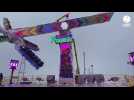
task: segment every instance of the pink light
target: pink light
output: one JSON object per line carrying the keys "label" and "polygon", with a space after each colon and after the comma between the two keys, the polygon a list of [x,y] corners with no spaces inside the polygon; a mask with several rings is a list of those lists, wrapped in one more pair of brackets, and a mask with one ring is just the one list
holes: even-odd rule
{"label": "pink light", "polygon": [[62,51],[67,50],[65,49],[70,49],[70,47],[71,49],[70,44],[66,43],[62,44],[61,43],[60,47]]}
{"label": "pink light", "polygon": [[104,16],[104,21],[109,21],[110,17],[107,15]]}
{"label": "pink light", "polygon": [[16,69],[17,65],[18,67],[19,61],[17,60],[11,60],[10,63],[10,69]]}
{"label": "pink light", "polygon": [[23,32],[22,31],[18,31],[17,33],[16,31],[16,36],[22,36],[23,34]]}
{"label": "pink light", "polygon": [[134,61],[134,57],[130,56],[129,57],[129,61],[132,62]]}

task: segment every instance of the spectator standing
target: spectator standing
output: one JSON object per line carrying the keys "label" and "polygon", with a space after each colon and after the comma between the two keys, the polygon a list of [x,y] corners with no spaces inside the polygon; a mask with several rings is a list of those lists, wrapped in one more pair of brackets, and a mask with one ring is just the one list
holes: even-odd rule
{"label": "spectator standing", "polygon": [[0,73],[0,85],[2,85],[3,77],[3,73]]}

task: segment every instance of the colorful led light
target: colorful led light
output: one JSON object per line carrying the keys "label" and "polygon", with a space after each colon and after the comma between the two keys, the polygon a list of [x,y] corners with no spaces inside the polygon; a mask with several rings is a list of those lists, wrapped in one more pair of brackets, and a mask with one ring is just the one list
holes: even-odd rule
{"label": "colorful led light", "polygon": [[17,60],[11,60],[10,63],[9,67],[10,65],[10,69],[16,69],[17,65],[18,67],[19,61]]}
{"label": "colorful led light", "polygon": [[68,42],[72,42],[72,38],[70,37],[61,38],[51,37],[51,42],[55,42],[56,44]]}
{"label": "colorful led light", "polygon": [[134,62],[134,56],[129,56],[129,60],[130,62]]}

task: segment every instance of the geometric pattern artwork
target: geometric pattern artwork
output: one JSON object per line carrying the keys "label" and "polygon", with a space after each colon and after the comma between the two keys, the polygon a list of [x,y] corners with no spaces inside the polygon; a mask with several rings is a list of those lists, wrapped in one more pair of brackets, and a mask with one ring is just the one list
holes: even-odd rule
{"label": "geometric pattern artwork", "polygon": [[[20,37],[25,37],[35,35],[37,35],[49,33],[60,31],[62,30],[61,25],[62,22],[51,22],[53,23],[44,24],[31,27],[20,28],[14,29],[16,35]],[[78,18],[68,20],[64,21],[69,25],[69,29],[70,29],[86,26],[96,24],[102,23],[110,21],[111,18],[113,14],[112,12],[110,13],[104,13],[96,15],[84,17]]]}
{"label": "geometric pattern artwork", "polygon": [[60,78],[73,78],[73,66],[72,61],[73,63],[72,58],[72,47],[71,43],[63,43],[61,44],[60,45],[60,57],[61,55],[60,59],[61,57],[60,62]]}

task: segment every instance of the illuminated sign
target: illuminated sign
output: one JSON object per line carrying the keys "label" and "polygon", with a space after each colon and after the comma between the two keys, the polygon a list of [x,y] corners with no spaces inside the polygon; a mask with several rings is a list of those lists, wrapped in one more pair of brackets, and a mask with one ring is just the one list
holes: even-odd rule
{"label": "illuminated sign", "polygon": [[134,56],[129,56],[129,60],[130,62],[134,62]]}
{"label": "illuminated sign", "polygon": [[19,61],[17,60],[11,60],[10,63],[10,69],[16,69],[17,65],[18,67]]}
{"label": "illuminated sign", "polygon": [[68,42],[72,42],[72,38],[70,37],[59,38],[55,37],[51,37],[51,42],[55,42],[56,44]]}
{"label": "illuminated sign", "polygon": [[134,62],[134,52],[128,53],[129,55],[129,60],[130,62]]}

